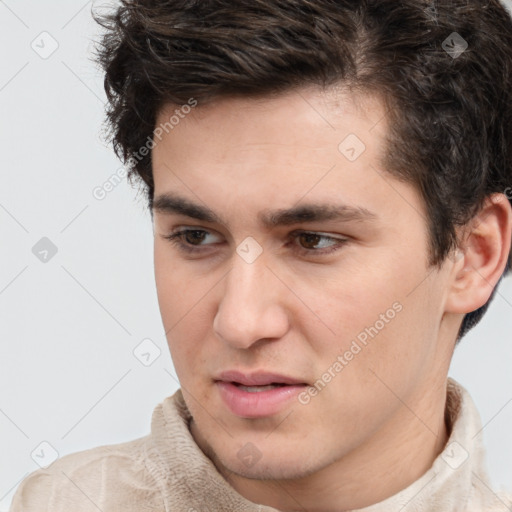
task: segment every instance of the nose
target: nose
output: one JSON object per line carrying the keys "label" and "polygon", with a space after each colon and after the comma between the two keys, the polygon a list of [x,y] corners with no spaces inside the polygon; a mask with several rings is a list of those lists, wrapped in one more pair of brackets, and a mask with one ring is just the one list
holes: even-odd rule
{"label": "nose", "polygon": [[246,349],[262,339],[278,339],[285,335],[289,327],[289,321],[284,303],[286,290],[283,284],[266,265],[262,256],[252,263],[247,262],[237,254],[233,254],[233,266],[225,277],[221,300],[213,324],[213,329],[218,337],[233,348]]}

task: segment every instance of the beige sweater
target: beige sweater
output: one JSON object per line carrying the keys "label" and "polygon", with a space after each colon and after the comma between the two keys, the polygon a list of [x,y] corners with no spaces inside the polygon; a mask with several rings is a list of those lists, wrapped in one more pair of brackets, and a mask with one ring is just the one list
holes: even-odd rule
{"label": "beige sweater", "polygon": [[[237,512],[276,512],[273,508],[252,503],[239,494],[229,485],[195,443],[188,429],[189,414],[180,390],[156,407],[153,413],[150,435],[120,444],[99,447],[63,456],[46,469],[40,469],[30,474],[19,486],[14,497],[10,512],[210,512],[216,511]],[[475,436],[481,429],[480,417],[468,392],[453,380],[449,378],[446,414],[451,435],[445,449],[421,478],[397,494],[379,503],[360,510],[360,512],[507,512],[512,511],[512,497],[491,491],[484,465],[484,455],[480,434]]]}

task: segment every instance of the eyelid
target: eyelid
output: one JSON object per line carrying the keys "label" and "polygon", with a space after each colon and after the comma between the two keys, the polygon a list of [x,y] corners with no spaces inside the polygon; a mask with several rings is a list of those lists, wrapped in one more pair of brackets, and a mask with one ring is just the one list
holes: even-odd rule
{"label": "eyelid", "polygon": [[298,229],[293,231],[289,234],[299,233],[302,234],[307,234],[318,235],[323,236],[327,238],[338,239],[343,239],[348,238],[341,235],[334,234],[329,232],[310,230]]}
{"label": "eyelid", "polygon": [[[320,235],[324,236],[328,238],[339,239],[343,239],[350,238],[346,235],[342,235],[329,232],[322,231],[311,229],[298,228],[291,231],[288,236],[299,233],[304,234]],[[180,225],[176,227],[171,229],[171,233],[168,235],[177,234],[181,232],[194,231],[201,231],[205,232],[209,234],[216,234],[221,236],[225,236],[213,229],[201,226],[189,225]]]}
{"label": "eyelid", "polygon": [[[287,239],[287,246],[290,244],[294,245],[293,249],[295,252],[305,256],[326,256],[339,250],[343,246],[350,241],[350,237],[342,236],[334,234],[317,231],[312,231],[301,229],[296,229],[288,234]],[[191,227],[183,226],[176,228],[168,235],[162,235],[163,238],[169,241],[181,251],[186,253],[199,255],[207,251],[206,247],[214,244],[207,244],[206,246],[190,244],[182,241],[184,236],[191,232],[201,232],[209,234],[216,234],[208,229],[202,228],[198,226]],[[293,242],[301,235],[315,235],[331,241],[338,242],[328,248],[314,249],[307,249],[294,244]]]}

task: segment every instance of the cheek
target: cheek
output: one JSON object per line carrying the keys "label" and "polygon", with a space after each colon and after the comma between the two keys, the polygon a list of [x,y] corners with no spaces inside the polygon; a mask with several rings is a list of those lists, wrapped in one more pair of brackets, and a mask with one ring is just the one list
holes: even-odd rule
{"label": "cheek", "polygon": [[[308,337],[314,344],[314,349],[319,358],[316,372],[323,372],[330,369],[339,356],[346,356],[347,366],[341,371],[348,377],[361,385],[376,378],[370,369],[393,381],[400,371],[405,379],[412,378],[414,371],[419,371],[430,350],[428,340],[432,338],[435,327],[435,313],[431,304],[437,299],[424,281],[428,272],[419,265],[410,263],[415,259],[404,260],[390,257],[385,261],[374,258],[371,266],[353,265],[349,272],[340,272],[336,279],[319,283],[309,293],[307,302],[315,305],[314,311],[331,330],[322,329],[327,335],[320,334],[316,321],[314,331],[305,317],[302,327],[308,333]],[[308,293],[305,286],[302,293]]]}
{"label": "cheek", "polygon": [[206,339],[208,326],[208,316],[205,308],[208,302],[204,292],[212,287],[205,282],[205,278],[198,278],[187,274],[186,268],[175,263],[165,256],[166,251],[155,248],[155,278],[159,308],[171,355],[177,372],[184,366],[189,366],[200,357],[200,341]]}
{"label": "cheek", "polygon": [[[314,306],[310,309],[330,328],[330,336],[325,341],[331,344],[335,338],[340,341],[340,346],[372,326],[377,322],[378,331],[382,329],[382,322],[386,320],[385,326],[393,322],[399,314],[398,310],[403,302],[405,297],[403,281],[398,277],[392,278],[395,271],[392,267],[388,266],[385,272],[369,268],[356,268],[352,267],[348,270],[335,273],[328,279],[317,282],[297,283],[298,296],[304,297],[304,303]],[[384,320],[379,316],[384,314]]]}
{"label": "cheek", "polygon": [[163,319],[166,324],[166,330],[170,328],[179,321],[180,318],[186,318],[188,312],[192,310],[197,302],[201,289],[204,285],[189,272],[188,268],[184,265],[176,258],[171,258],[169,248],[164,246],[161,242],[155,243],[154,257],[155,280],[157,291],[157,295],[161,313]]}
{"label": "cheek", "polygon": [[405,396],[416,383],[421,381],[428,371],[435,352],[435,315],[429,309],[425,294],[417,290],[414,294],[407,296],[397,294],[398,300],[392,303],[386,300],[367,305],[362,315],[347,317],[348,327],[345,335],[340,336],[340,349],[337,354],[343,354],[345,360],[350,360],[344,368],[337,384],[349,394],[374,405],[387,399],[392,400],[393,395]]}

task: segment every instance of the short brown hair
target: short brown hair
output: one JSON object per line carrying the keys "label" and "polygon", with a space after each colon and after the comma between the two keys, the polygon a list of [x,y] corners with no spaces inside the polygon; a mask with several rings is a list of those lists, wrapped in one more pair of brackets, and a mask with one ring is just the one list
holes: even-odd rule
{"label": "short brown hair", "polygon": [[[199,105],[229,95],[269,96],[307,85],[331,86],[339,83],[361,93],[378,94],[385,102],[390,129],[384,168],[394,176],[414,185],[421,194],[428,212],[430,265],[440,265],[457,244],[456,227],[466,224],[477,213],[488,195],[512,190],[512,19],[499,0],[401,0],[122,0],[114,12],[92,16],[106,30],[96,50],[96,57],[105,73],[104,84],[108,100],[107,125],[116,154],[127,164],[129,179],[142,180],[150,210],[154,193],[151,157],[132,158],[152,137],[158,112],[164,104],[186,104],[193,97]],[[497,285],[487,304],[465,316],[458,335],[458,340],[481,319],[496,291]],[[504,274],[511,270],[510,256]]]}

